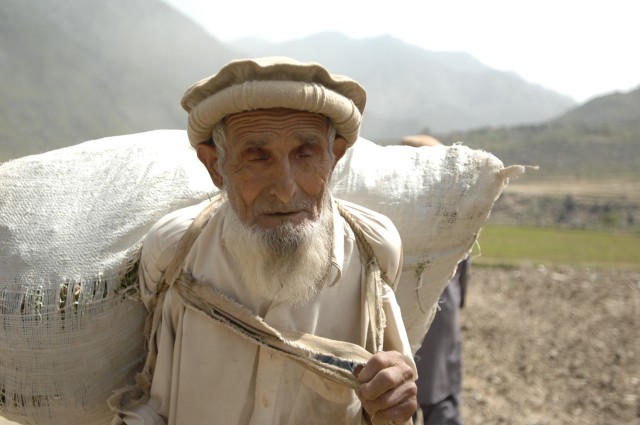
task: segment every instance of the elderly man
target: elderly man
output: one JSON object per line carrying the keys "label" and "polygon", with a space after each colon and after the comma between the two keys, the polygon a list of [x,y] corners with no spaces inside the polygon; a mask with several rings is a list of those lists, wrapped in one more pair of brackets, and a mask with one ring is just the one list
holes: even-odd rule
{"label": "elderly man", "polygon": [[302,63],[284,58],[233,61],[213,76],[195,84],[185,94],[181,104],[189,112],[188,133],[190,141],[221,194],[206,202],[171,214],[159,221],[146,236],[140,264],[140,283],[143,300],[149,311],[149,354],[143,371],[138,377],[138,388],[120,393],[111,403],[118,412],[112,424],[158,424],[183,425],[216,424],[397,424],[409,421],[417,406],[415,366],[392,287],[398,282],[402,261],[401,239],[388,218],[356,205],[334,199],[327,189],[334,166],[357,139],[366,96],[362,86],[348,78],[331,74],[318,64]]}

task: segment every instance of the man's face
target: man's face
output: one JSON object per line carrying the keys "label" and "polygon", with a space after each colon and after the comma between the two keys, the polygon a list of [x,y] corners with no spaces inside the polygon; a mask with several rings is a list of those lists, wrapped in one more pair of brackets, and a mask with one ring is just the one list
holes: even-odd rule
{"label": "man's face", "polygon": [[244,224],[265,229],[272,229],[286,224],[296,226],[315,221],[320,217],[323,200],[335,161],[329,150],[329,144],[327,139],[328,127],[325,117],[319,114],[282,109],[269,109],[234,114],[226,118],[227,149],[221,172],[230,203]]}

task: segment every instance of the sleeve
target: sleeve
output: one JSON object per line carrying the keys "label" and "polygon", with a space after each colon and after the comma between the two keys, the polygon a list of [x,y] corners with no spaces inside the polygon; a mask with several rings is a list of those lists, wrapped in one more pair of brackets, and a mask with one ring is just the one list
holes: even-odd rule
{"label": "sleeve", "polygon": [[162,308],[162,316],[156,336],[157,346],[157,356],[149,396],[134,406],[119,410],[110,425],[166,425],[166,419],[169,415],[170,405],[176,401],[172,399],[173,389],[173,381],[174,361],[180,362],[180,350],[175,348],[176,336],[176,326],[180,326],[185,308],[183,303],[176,299],[173,290],[168,290]]}
{"label": "sleeve", "polygon": [[395,295],[390,287],[384,286],[383,303],[383,307],[386,317],[386,324],[384,338],[384,351],[394,350],[403,354],[407,363],[411,366],[417,377],[417,369],[403,321],[400,308],[396,300]]}

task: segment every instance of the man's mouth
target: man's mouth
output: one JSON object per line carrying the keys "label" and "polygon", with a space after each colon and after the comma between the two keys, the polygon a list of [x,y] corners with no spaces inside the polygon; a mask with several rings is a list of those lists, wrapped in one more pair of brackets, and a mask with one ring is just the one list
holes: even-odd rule
{"label": "man's mouth", "polygon": [[305,210],[297,210],[295,211],[288,211],[266,212],[261,214],[261,216],[266,223],[271,224],[282,224],[286,222],[297,224],[301,223],[305,220],[310,218],[311,214]]}
{"label": "man's mouth", "polygon": [[287,216],[292,216],[300,213],[303,211],[287,211],[285,212],[276,212],[266,213],[269,215],[286,217]]}
{"label": "man's mouth", "polygon": [[290,211],[274,212],[270,212],[263,215],[274,217],[277,218],[293,218],[300,217],[308,215],[308,212],[303,210],[298,210],[296,211]]}

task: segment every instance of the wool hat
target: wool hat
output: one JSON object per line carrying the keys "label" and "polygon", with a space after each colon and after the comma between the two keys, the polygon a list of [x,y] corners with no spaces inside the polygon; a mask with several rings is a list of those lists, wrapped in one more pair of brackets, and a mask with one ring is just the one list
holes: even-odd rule
{"label": "wool hat", "polygon": [[267,57],[265,58],[235,60],[224,66],[217,74],[199,81],[187,89],[181,101],[182,107],[189,113],[188,118],[187,132],[190,143],[194,146],[211,138],[213,127],[227,115],[252,110],[274,108],[285,108],[318,113],[327,116],[335,126],[337,133],[344,138],[350,147],[358,138],[364,108],[366,101],[366,91],[360,84],[348,77],[329,73],[324,67],[316,63],[303,63],[286,57]]}

